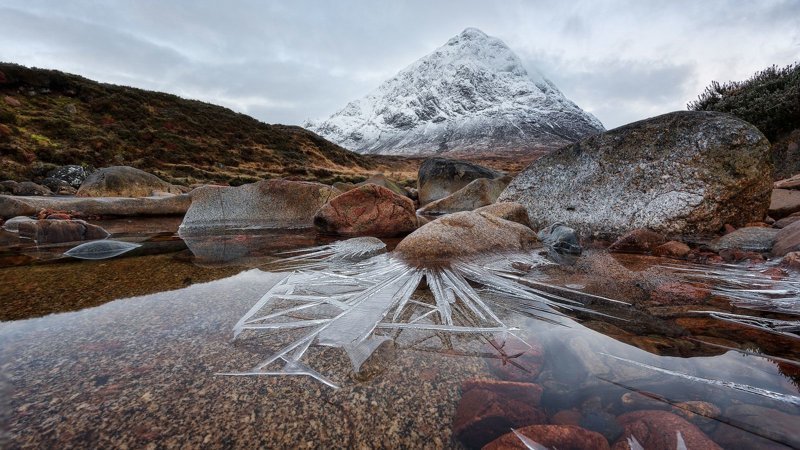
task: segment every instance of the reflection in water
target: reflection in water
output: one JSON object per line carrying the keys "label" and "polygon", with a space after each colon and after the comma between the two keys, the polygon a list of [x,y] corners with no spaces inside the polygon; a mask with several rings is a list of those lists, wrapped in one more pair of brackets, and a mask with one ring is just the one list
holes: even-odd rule
{"label": "reflection in water", "polygon": [[[580,426],[600,433],[612,443],[625,438],[615,420],[629,413],[667,412],[681,417],[725,448],[788,448],[800,446],[796,432],[800,417],[798,399],[800,345],[791,328],[783,335],[725,320],[732,314],[787,321],[795,318],[784,312],[726,310],[700,316],[689,311],[675,315],[654,316],[639,308],[586,298],[566,290],[549,290],[545,266],[534,267],[528,275],[513,271],[504,275],[522,278],[493,291],[482,289],[492,271],[460,269],[466,287],[451,270],[420,287],[399,310],[396,302],[371,336],[390,338],[377,343],[356,373],[346,351],[311,345],[304,354],[304,363],[342,387],[332,390],[307,377],[216,377],[213,373],[237,371],[254,365],[308,335],[310,328],[250,331],[232,343],[229,330],[271,289],[290,284],[289,274],[236,269],[237,258],[219,265],[230,254],[223,248],[221,257],[180,257],[180,253],[143,256],[136,254],[99,262],[68,262],[0,269],[0,295],[3,312],[20,309],[33,298],[58,310],[62,297],[118,299],[102,305],[72,312],[0,323],[1,398],[7,399],[8,448],[21,447],[294,447],[335,444],[345,447],[458,447],[471,444],[453,438],[453,419],[466,379],[509,380],[542,386],[541,408],[550,424],[573,414]],[[320,293],[329,293],[317,307],[337,309],[330,303],[347,302],[347,287],[329,280],[359,278],[352,288],[360,292],[379,285],[347,272],[353,265],[329,267],[330,276],[316,285],[300,281],[322,269],[295,274],[297,291],[280,291],[283,310],[263,310],[258,316],[299,308],[280,317],[296,321],[314,320],[302,306],[320,301]],[[328,244],[325,240],[273,235],[252,240],[244,264],[276,268],[275,252]],[[510,331],[505,340],[501,333],[453,333],[432,326],[449,326],[441,312],[449,307],[454,326],[478,327],[478,316],[460,297],[474,294]],[[529,295],[533,288],[551,304],[523,300],[517,288]],[[216,268],[197,267],[194,262],[216,261]],[[316,301],[300,298],[314,289]],[[422,327],[391,328],[412,322]],[[518,346],[510,332],[529,345]],[[388,254],[374,257],[389,265]],[[697,404],[713,405],[712,409],[698,409]],[[192,278],[192,285],[181,284],[183,278]],[[554,296],[580,303],[555,301]]]}

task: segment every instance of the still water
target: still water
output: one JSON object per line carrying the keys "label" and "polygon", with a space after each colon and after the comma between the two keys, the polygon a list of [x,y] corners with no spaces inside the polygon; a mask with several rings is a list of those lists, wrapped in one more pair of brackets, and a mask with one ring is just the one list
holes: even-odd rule
{"label": "still water", "polygon": [[[600,250],[592,251],[601,260],[608,257],[635,273],[684,276],[686,284],[705,285],[714,291],[703,307],[630,307],[600,301],[586,305],[587,311],[562,311],[561,314],[497,307],[498,319],[514,327],[514,338],[500,333],[449,333],[419,329],[375,330],[386,339],[356,372],[341,347],[311,347],[304,359],[339,387],[332,388],[309,376],[220,376],[254,366],[287,343],[285,334],[280,332],[246,332],[232,341],[232,329],[239,319],[268,291],[288,275],[274,270],[274,262],[287,251],[329,244],[334,240],[303,232],[245,233],[183,240],[175,232],[176,222],[103,223],[119,239],[143,246],[113,259],[86,262],[60,256],[69,246],[32,247],[5,236],[5,248],[0,252],[0,399],[3,448],[480,448],[488,436],[469,428],[471,413],[461,399],[477,378],[489,392],[502,381],[539,385],[541,392],[531,407],[538,423],[575,424],[600,433],[612,445],[624,436],[620,423],[638,411],[648,417],[682,421],[678,425],[691,449],[695,430],[724,448],[791,448],[800,446],[800,340],[791,325],[797,319],[787,298],[798,281],[790,275],[781,281],[758,275],[760,267],[697,267],[677,262],[630,255],[608,256]],[[619,284],[605,273],[596,277],[569,268],[534,268],[524,278],[543,284],[628,301],[631,282]],[[760,302],[758,310],[729,306],[743,291],[762,291],[761,295],[772,295],[789,309],[768,308]],[[512,397],[498,415],[507,414],[512,426],[521,411]],[[750,317],[750,323],[696,311],[706,309]],[[740,274],[736,280],[758,278],[732,292],[726,274]],[[414,302],[434,302],[424,282],[413,296]],[[760,283],[779,281],[777,294],[764,294]],[[501,306],[510,302],[501,295],[486,294],[493,303]],[[494,394],[487,402],[505,398]]]}

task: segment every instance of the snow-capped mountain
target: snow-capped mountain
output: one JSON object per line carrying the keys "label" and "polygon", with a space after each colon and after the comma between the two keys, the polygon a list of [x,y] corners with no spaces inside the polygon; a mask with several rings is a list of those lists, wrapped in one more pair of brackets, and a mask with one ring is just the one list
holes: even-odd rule
{"label": "snow-capped mountain", "polygon": [[325,121],[305,123],[306,127],[341,146],[360,153],[415,155],[460,151],[492,151],[531,149],[563,145],[604,130],[603,125],[593,116],[585,112],[562,94],[555,85],[538,72],[530,73],[523,66],[520,60],[502,41],[474,28],[468,28],[438,49],[407,67],[363,98],[353,101]]}

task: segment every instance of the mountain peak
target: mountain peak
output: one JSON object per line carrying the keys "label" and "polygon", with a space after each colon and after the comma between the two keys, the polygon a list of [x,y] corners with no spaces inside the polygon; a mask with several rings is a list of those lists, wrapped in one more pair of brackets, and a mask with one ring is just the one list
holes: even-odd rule
{"label": "mountain peak", "polygon": [[306,125],[319,134],[345,147],[361,153],[426,154],[468,149],[493,150],[535,148],[565,144],[603,130],[602,124],[566,98],[555,86],[535,69],[530,74],[515,53],[500,39],[487,35],[477,28],[467,28],[445,44],[401,71],[364,98],[351,102],[324,122]]}

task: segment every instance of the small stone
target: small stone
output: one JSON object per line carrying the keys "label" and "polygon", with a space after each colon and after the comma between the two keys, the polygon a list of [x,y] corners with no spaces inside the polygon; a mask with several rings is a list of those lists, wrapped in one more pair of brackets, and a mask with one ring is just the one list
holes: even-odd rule
{"label": "small stone", "polygon": [[735,249],[747,252],[769,252],[772,248],[779,230],[771,228],[753,227],[744,227],[736,230],[712,241],[708,246],[713,250],[717,252],[727,249]]}
{"label": "small stone", "polygon": [[686,258],[691,250],[689,246],[681,242],[675,241],[669,241],[654,248],[652,252],[653,256],[666,257],[680,259]]}
{"label": "small stone", "polygon": [[780,265],[785,268],[792,269],[796,271],[800,271],[800,251],[791,252],[786,254],[782,259]]}
{"label": "small stone", "polygon": [[636,229],[624,235],[615,241],[609,248],[609,252],[642,253],[648,253],[666,242],[666,240],[663,235],[646,229]]}
{"label": "small stone", "polygon": [[13,194],[19,196],[48,196],[52,195],[52,191],[46,187],[29,181],[25,181],[17,184],[13,191]]}
{"label": "small stone", "polygon": [[769,216],[778,219],[789,216],[791,214],[800,211],[800,191],[784,189],[773,189],[770,202],[769,212]]}
{"label": "small stone", "polygon": [[783,256],[791,252],[800,251],[800,221],[791,224],[778,231],[775,238],[775,242],[772,249],[772,256]]}
{"label": "small stone", "polygon": [[21,106],[21,102],[17,99],[11,96],[6,95],[4,98],[5,103],[13,107],[17,107]]}

